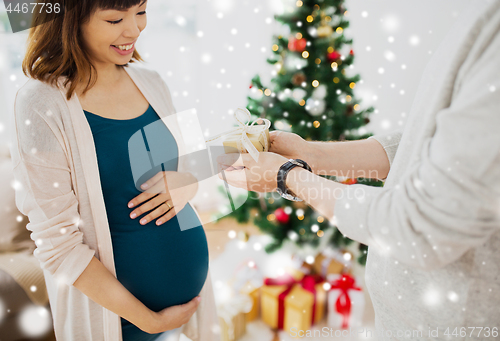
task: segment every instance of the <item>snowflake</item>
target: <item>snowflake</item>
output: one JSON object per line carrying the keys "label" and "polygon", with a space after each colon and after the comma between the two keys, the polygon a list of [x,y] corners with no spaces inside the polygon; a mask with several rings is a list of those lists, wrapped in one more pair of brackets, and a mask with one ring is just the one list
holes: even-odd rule
{"label": "snowflake", "polygon": [[423,298],[424,304],[425,304],[430,307],[434,307],[439,306],[440,302],[441,304],[442,298],[441,293],[435,288],[428,288],[425,292]]}
{"label": "snowflake", "polygon": [[450,301],[455,302],[457,302],[459,299],[459,297],[457,293],[453,291],[449,291],[451,292],[448,292],[447,297]]}
{"label": "snowflake", "polygon": [[409,41],[411,45],[415,46],[419,45],[420,41],[420,38],[416,35],[414,35],[410,37]]}

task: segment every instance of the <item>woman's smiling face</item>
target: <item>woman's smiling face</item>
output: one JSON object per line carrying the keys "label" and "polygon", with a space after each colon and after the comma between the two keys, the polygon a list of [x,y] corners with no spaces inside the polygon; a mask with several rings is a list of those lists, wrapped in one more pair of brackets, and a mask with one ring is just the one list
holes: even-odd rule
{"label": "woman's smiling face", "polygon": [[135,48],[135,44],[141,33],[147,25],[146,8],[147,0],[144,0],[139,4],[125,10],[105,9],[107,10],[99,9],[94,12],[86,23],[82,24],[81,28],[83,41],[86,49],[90,55],[93,63],[106,64],[110,63],[118,65],[126,65],[131,59]]}

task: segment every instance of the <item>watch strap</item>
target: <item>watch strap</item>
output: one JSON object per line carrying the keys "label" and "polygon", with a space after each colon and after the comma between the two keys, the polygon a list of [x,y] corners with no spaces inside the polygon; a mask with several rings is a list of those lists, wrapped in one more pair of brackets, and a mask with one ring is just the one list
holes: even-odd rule
{"label": "watch strap", "polygon": [[293,201],[304,201],[299,198],[291,191],[287,188],[286,183],[286,179],[289,171],[296,167],[300,167],[312,172],[311,168],[305,161],[298,159],[290,159],[282,165],[278,171],[277,176],[277,190],[280,195],[284,198]]}

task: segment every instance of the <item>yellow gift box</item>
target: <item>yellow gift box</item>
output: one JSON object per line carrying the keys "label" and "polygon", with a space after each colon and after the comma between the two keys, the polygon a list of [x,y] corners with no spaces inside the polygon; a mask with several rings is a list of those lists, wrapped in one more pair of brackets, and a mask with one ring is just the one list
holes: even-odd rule
{"label": "yellow gift box", "polygon": [[[316,292],[316,304],[314,316],[314,323],[318,323],[324,318],[326,305],[327,295],[323,286],[325,282],[318,276],[303,276],[299,279],[290,275],[288,284],[277,285],[269,284],[264,285],[261,289],[261,305],[262,321],[269,325],[272,329],[280,329],[289,330],[294,327],[300,330],[306,330],[310,328],[312,324],[312,317],[315,297],[312,292],[304,288],[305,281],[312,280],[315,284],[313,285]],[[265,281],[269,283],[273,281]]]}
{"label": "yellow gift box", "polygon": [[219,317],[220,326],[221,330],[221,341],[236,341],[243,336],[246,332],[246,321],[245,314],[241,312],[231,318],[231,322],[227,323],[223,317]]}
{"label": "yellow gift box", "polygon": [[[270,141],[269,129],[271,125],[270,121],[264,118],[259,118],[255,120],[250,124],[251,116],[250,112],[245,108],[238,108],[235,112],[235,118],[239,126],[223,133],[217,135],[205,141],[207,143],[212,142],[224,136],[223,144],[225,153],[249,153],[256,162],[258,161],[259,152],[265,152],[269,151]],[[255,124],[260,120],[264,124]]]}
{"label": "yellow gift box", "polygon": [[252,283],[248,283],[241,289],[240,293],[248,295],[251,298],[252,302],[252,308],[249,312],[245,314],[246,320],[246,322],[250,322],[255,320],[259,318],[260,314],[260,287],[256,287],[251,284]]}
{"label": "yellow gift box", "polygon": [[246,295],[239,294],[232,297],[224,303],[217,306],[217,310],[219,318],[219,324],[221,332],[221,341],[235,341],[237,340],[246,333],[246,314],[250,311],[252,303],[250,298]]}
{"label": "yellow gift box", "polygon": [[343,271],[345,266],[340,259],[332,258],[333,257],[328,257],[322,254],[316,255],[315,261],[313,265],[314,272],[326,278],[329,274],[341,274]]}
{"label": "yellow gift box", "polygon": [[[223,144],[225,153],[237,153],[235,152],[243,153],[247,153],[247,150],[243,144],[242,139],[242,133],[234,133],[229,135],[223,140]],[[265,129],[262,133],[246,134],[249,140],[258,152],[268,152],[270,143],[269,129]]]}

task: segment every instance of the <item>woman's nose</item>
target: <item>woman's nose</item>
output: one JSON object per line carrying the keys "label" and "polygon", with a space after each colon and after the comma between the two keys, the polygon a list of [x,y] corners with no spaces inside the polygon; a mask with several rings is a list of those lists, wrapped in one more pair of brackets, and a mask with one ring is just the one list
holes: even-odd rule
{"label": "woman's nose", "polygon": [[141,32],[141,29],[136,20],[131,20],[129,25],[127,26],[125,32],[122,34],[125,36],[134,39],[134,40],[138,38]]}

